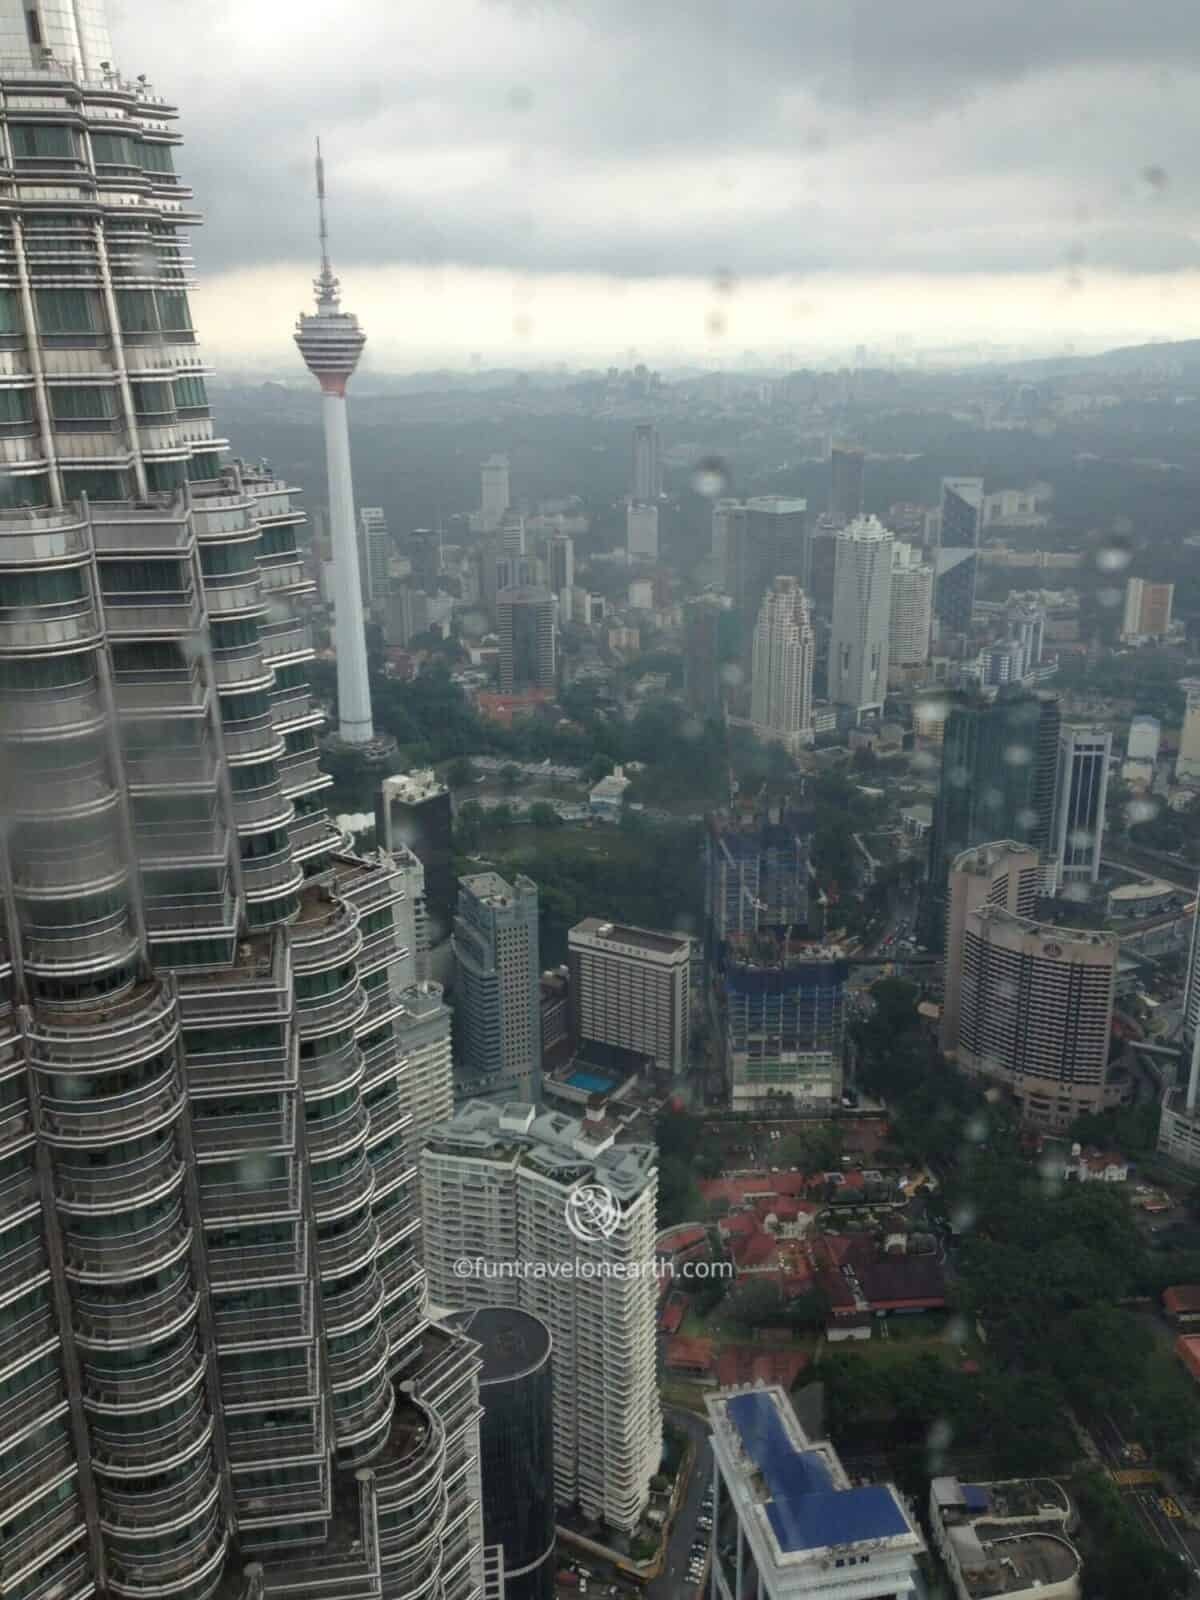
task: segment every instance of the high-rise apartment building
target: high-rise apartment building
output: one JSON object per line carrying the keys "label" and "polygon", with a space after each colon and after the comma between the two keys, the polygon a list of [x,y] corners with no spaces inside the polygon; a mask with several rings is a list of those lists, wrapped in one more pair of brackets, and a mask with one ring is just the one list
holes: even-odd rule
{"label": "high-rise apartment building", "polygon": [[484,534],[500,529],[511,506],[510,474],[509,459],[505,454],[494,454],[483,462],[481,469],[481,507],[478,521],[480,529]]}
{"label": "high-rise apartment building", "polygon": [[814,920],[813,887],[809,864],[810,820],[781,805],[764,809],[710,814],[706,820],[706,869],[705,878],[706,948],[710,959],[719,960],[729,936],[773,928],[799,929],[815,936],[822,931]]}
{"label": "high-rise apartment building", "polygon": [[761,605],[753,637],[751,719],[757,733],[763,738],[781,742],[790,750],[813,741],[812,679],[815,655],[815,642],[806,596],[797,579],[784,576],[775,578]]}
{"label": "high-rise apartment building", "polygon": [[1045,856],[1050,851],[1057,772],[1060,717],[1057,697],[1003,687],[993,696],[952,695],[942,734],[942,767],[930,834],[929,876],[922,912],[923,939],[932,948],[941,950],[945,932],[945,896],[950,863],[965,850],[998,838],[1025,841]]}
{"label": "high-rise apartment building", "polygon": [[1026,673],[1032,672],[1042,664],[1046,618],[1045,608],[1038,603],[1026,600],[1014,599],[1010,596],[1006,617],[1010,637],[1016,640],[1022,647]]}
{"label": "high-rise apartment building", "polygon": [[632,453],[630,487],[630,498],[634,501],[653,505],[660,498],[662,491],[661,449],[657,427],[652,423],[635,424],[632,439]]}
{"label": "high-rise apartment building", "polygon": [[[945,946],[948,951],[959,949],[965,936],[967,916],[985,905],[999,905],[1024,918],[1034,918],[1042,883],[1041,859],[1038,849],[1006,839],[979,846],[958,856],[952,867],[947,905]],[[941,1024],[942,1041],[955,1040],[958,1032],[961,984],[945,988]]]}
{"label": "high-rise apartment building", "polygon": [[979,653],[979,675],[981,685],[986,688],[997,688],[1004,685],[1021,683],[1025,674],[1025,649],[1018,639],[1007,639],[993,643]]}
{"label": "high-rise apartment building", "polygon": [[[429,1138],[421,1157],[421,1189],[431,1304],[467,1308],[505,1303],[533,1313],[549,1328],[552,1340],[555,1499],[622,1532],[635,1529],[648,1500],[651,1476],[660,1468],[662,1429],[655,1368],[657,1287],[654,1265],[658,1153],[652,1144],[615,1145],[612,1129],[517,1102],[498,1106],[469,1102]],[[530,1260],[560,1270],[507,1276],[463,1273],[459,1262],[504,1263]],[[594,1201],[596,1185],[607,1194],[603,1229],[587,1227],[588,1212],[574,1197],[583,1188]]]}
{"label": "high-rise apartment building", "polygon": [[442,560],[442,535],[440,529],[413,529],[408,536],[405,546],[405,551],[410,562],[412,581],[425,595],[433,595],[437,592]]}
{"label": "high-rise apartment building", "polygon": [[1066,726],[1060,730],[1054,819],[1051,847],[1061,885],[1095,883],[1099,879],[1112,738],[1108,728]]}
{"label": "high-rise apartment building", "polygon": [[841,1100],[847,964],[838,948],[792,939],[787,929],[765,928],[758,933],[728,936],[723,951],[721,995],[725,1062],[732,1109],[739,1111],[790,1110],[826,1114]]}
{"label": "high-rise apartment building", "polygon": [[749,665],[753,631],[763,598],[777,575],[793,576],[803,585],[807,561],[807,507],[804,499],[772,495],[751,498],[739,506],[727,506],[723,525],[726,544],[723,588],[731,595],[738,615],[745,661]]}
{"label": "high-rise apartment building", "polygon": [[404,846],[416,855],[423,870],[423,929],[426,952],[449,938],[455,906],[456,888],[453,866],[453,816],[450,792],[428,767],[385,778],[380,789],[377,838],[390,851]]}
{"label": "high-rise apartment building", "polygon": [[1183,1075],[1181,1081],[1164,1095],[1157,1149],[1180,1164],[1193,1168],[1200,1167],[1200,893],[1198,893],[1196,908],[1193,915],[1183,1013]]}
{"label": "high-rise apartment building", "polygon": [[1164,638],[1171,629],[1174,584],[1167,582],[1156,582],[1133,577],[1126,580],[1121,636],[1125,643]]}
{"label": "high-rise apartment building", "polygon": [[982,478],[955,477],[942,479],[940,510],[940,544],[943,549],[958,548],[978,549],[983,525],[984,498]]}
{"label": "high-rise apartment building", "polygon": [[659,555],[659,510],[657,505],[631,501],[626,507],[626,550],[630,561],[656,563]]}
{"label": "high-rise apartment building", "polygon": [[845,526],[864,514],[864,493],[865,453],[860,447],[834,445],[830,454],[830,487],[828,509],[829,515],[839,527]]}
{"label": "high-rise apartment building", "polygon": [[911,544],[898,541],[893,544],[888,646],[889,670],[899,674],[925,667],[928,661],[932,623],[933,569],[923,558],[923,553]]}
{"label": "high-rise apartment building", "polygon": [[[1117,1101],[1106,1080],[1119,949],[1117,935],[1037,923],[1018,908],[1029,901],[1029,854],[1013,842],[960,855],[950,871],[948,927],[962,934],[947,946],[945,980],[946,1003],[942,1039],[945,1054],[966,1073],[1008,1093],[1024,1120],[1052,1129],[1065,1129],[1081,1114],[1098,1112]],[[996,852],[1019,852],[1016,868],[990,862]]]}
{"label": "high-rise apartment building", "polygon": [[1185,695],[1185,711],[1180,736],[1175,769],[1176,779],[1181,782],[1200,783],[1200,678],[1193,677],[1180,679],[1177,686]]}
{"label": "high-rise apartment building", "polygon": [[546,590],[527,585],[500,589],[497,596],[497,607],[500,643],[499,658],[499,684],[501,694],[511,694],[530,687],[552,692],[556,686],[556,640],[553,596]]}
{"label": "high-rise apartment building", "polygon": [[845,1600],[912,1600],[926,1591],[918,1563],[926,1549],[915,1515],[892,1484],[853,1483],[830,1442],[810,1440],[797,1419],[787,1392],[779,1384],[723,1390],[706,1397],[713,1458],[712,1600]]}
{"label": "high-rise apartment building", "polygon": [[323,162],[318,143],[316,163],[321,269],[314,283],[317,312],[299,315],[294,337],[303,360],[321,387],[331,536],[333,551],[333,587],[337,644],[338,736],[346,745],[367,746],[374,742],[362,604],[363,589],[359,570],[346,398],[346,389],[367,339],[355,316],[341,309],[338,279],[333,274],[328,251]]}
{"label": "high-rise apartment building", "polygon": [[[391,860],[347,855],[326,815],[307,672],[313,650],[297,604],[308,596],[290,488],[263,468],[220,469],[187,302],[188,263],[178,229],[198,220],[173,166],[175,108],[114,69],[103,9],[91,0],[69,7],[0,4],[3,142],[12,164],[0,220],[0,303],[15,430],[0,512],[0,1366],[0,1590],[13,1597],[310,1595],[335,1564],[343,1600],[395,1595],[474,1600],[482,1582],[479,1520],[468,1489],[477,1472],[478,1355],[466,1337],[429,1323],[413,1237],[418,1223],[391,984],[397,871]],[[314,357],[330,330],[328,305],[303,326]],[[347,355],[329,348],[323,383]]]}
{"label": "high-rise apartment building", "polygon": [[485,872],[460,879],[454,943],[458,975],[456,1009],[460,1027],[461,1085],[473,1096],[536,1101],[540,1098],[541,1045],[540,1041],[538,891],[533,881],[519,874],[511,885],[496,872]]}
{"label": "high-rise apartment building", "polygon": [[735,685],[729,677],[741,678],[741,670],[737,663],[739,651],[736,616],[730,596],[707,591],[686,601],[683,607],[683,649],[684,693],[689,710],[702,719],[719,718]]}
{"label": "high-rise apartment building", "polygon": [[554,533],[548,541],[546,549],[548,586],[553,594],[561,598],[564,592],[573,589],[575,581],[574,542],[568,533]]}
{"label": "high-rise apartment building", "polygon": [[681,1074],[688,1064],[691,940],[686,936],[587,918],[568,931],[568,958],[573,1036],[578,1040],[614,1046],[653,1058],[656,1066]]}
{"label": "high-rise apartment building", "polygon": [[829,699],[858,720],[866,713],[883,711],[887,688],[893,545],[893,536],[875,517],[858,519],[837,534],[832,627],[829,660]]}
{"label": "high-rise apartment building", "polygon": [[383,507],[363,507],[359,511],[359,528],[361,540],[361,572],[363,601],[368,606],[382,606],[388,599],[391,584],[390,563],[392,543]]}

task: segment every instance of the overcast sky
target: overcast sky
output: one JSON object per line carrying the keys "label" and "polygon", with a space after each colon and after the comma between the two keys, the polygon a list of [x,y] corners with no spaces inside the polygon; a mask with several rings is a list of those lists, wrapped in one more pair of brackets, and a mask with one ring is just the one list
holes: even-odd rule
{"label": "overcast sky", "polygon": [[195,247],[203,282],[196,308],[206,343],[225,357],[287,361],[288,324],[307,295],[316,249],[310,151],[319,132],[327,152],[334,262],[380,365],[409,366],[432,356],[593,354],[698,350],[733,362],[747,346],[783,358],[831,346],[976,337],[1057,342],[1200,334],[1200,246],[1195,152],[1200,146],[1200,15],[1193,0],[337,0],[110,0],[118,64],[179,102],[186,145],[179,164],[208,220]]}

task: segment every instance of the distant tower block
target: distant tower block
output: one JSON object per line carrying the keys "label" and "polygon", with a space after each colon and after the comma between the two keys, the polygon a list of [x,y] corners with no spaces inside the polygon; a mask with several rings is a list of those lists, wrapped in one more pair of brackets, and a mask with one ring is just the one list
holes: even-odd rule
{"label": "distant tower block", "polygon": [[336,647],[340,739],[347,744],[370,747],[374,742],[368,675],[345,392],[367,339],[355,316],[339,308],[339,283],[332,271],[328,250],[323,161],[318,140],[316,162],[321,270],[314,282],[317,313],[299,315],[294,339],[306,364],[321,386],[333,558],[333,592],[336,620]]}

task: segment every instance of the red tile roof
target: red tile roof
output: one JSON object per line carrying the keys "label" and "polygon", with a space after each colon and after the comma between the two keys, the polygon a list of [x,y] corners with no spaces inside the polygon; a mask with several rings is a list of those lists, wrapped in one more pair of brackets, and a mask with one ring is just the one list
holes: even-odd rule
{"label": "red tile roof", "polygon": [[1193,1314],[1200,1313],[1200,1285],[1169,1286],[1162,1295],[1164,1308],[1171,1314]]}
{"label": "red tile roof", "polygon": [[715,1352],[715,1343],[712,1339],[677,1336],[666,1341],[665,1362],[668,1368],[711,1371]]}

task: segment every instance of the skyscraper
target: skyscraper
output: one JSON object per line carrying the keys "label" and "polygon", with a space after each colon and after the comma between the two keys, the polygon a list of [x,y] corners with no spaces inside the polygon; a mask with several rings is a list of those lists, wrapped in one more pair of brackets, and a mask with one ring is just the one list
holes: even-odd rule
{"label": "skyscraper", "polygon": [[939,543],[936,557],[934,610],[943,634],[967,633],[970,629],[975,598],[979,548],[984,512],[983,478],[943,478],[939,517]]}
{"label": "skyscraper", "polygon": [[511,505],[511,495],[508,457],[503,454],[494,454],[481,465],[481,505],[479,525],[482,532],[488,533],[500,528]]}
{"label": "skyscraper", "polygon": [[552,692],[556,685],[556,654],[553,598],[548,591],[529,586],[500,589],[497,598],[500,644],[499,681],[501,694],[511,694],[530,688]]}
{"label": "skyscraper", "polygon": [[930,834],[929,876],[922,917],[924,940],[932,948],[941,950],[945,934],[945,896],[950,863],[966,849],[1000,838],[1026,842],[1044,856],[1050,849],[1058,759],[1059,707],[1055,696],[1034,694],[1017,687],[1005,687],[990,697],[953,696],[943,730],[941,775]]}
{"label": "skyscraper", "polygon": [[889,669],[895,672],[921,668],[928,663],[932,619],[933,569],[922,558],[923,553],[910,544],[898,540],[893,547],[889,627]]}
{"label": "skyscraper", "polygon": [[859,447],[834,445],[830,455],[830,487],[828,512],[838,527],[846,526],[864,513],[864,488],[865,454]]}
{"label": "skyscraper", "polygon": [[724,675],[734,667],[738,678],[742,670],[736,664],[739,651],[737,620],[732,601],[727,595],[707,591],[686,601],[683,606],[684,692],[689,709],[697,716],[704,719],[719,717],[733,687]]}
{"label": "skyscraper", "polygon": [[1081,1114],[1098,1112],[1117,1102],[1108,1090],[1107,1070],[1119,948],[1116,934],[1038,924],[1020,909],[1029,904],[1032,854],[1006,841],[970,850],[956,859],[950,872],[949,925],[956,937],[947,943],[943,1050],[965,1072],[1007,1092],[1025,1120],[1056,1130],[1066,1129]]}
{"label": "skyscraper", "polygon": [[[552,1331],[555,1499],[622,1532],[633,1532],[648,1501],[651,1476],[660,1469],[662,1426],[655,1367],[657,1287],[653,1266],[656,1231],[657,1151],[653,1144],[615,1144],[612,1130],[512,1100],[500,1106],[470,1101],[430,1136],[421,1157],[421,1190],[432,1303],[461,1308],[506,1304],[532,1312]],[[571,1227],[577,1215],[572,1197],[581,1187],[606,1189],[611,1209],[604,1231]],[[501,1277],[461,1271],[460,1262],[502,1263],[532,1257],[551,1271]]]}
{"label": "skyscraper", "polygon": [[1060,884],[1096,883],[1100,869],[1112,736],[1109,728],[1067,727],[1061,729],[1059,739],[1054,824],[1050,848],[1056,861]]}
{"label": "skyscraper", "polygon": [[760,608],[753,643],[751,720],[761,737],[778,740],[790,749],[813,742],[812,685],[815,645],[806,596],[795,577],[776,577]]}
{"label": "skyscraper", "polygon": [[1180,678],[1177,687],[1185,694],[1185,710],[1180,736],[1175,771],[1177,781],[1189,783],[1200,783],[1200,677]]}
{"label": "skyscraper", "polygon": [[1172,613],[1174,585],[1168,582],[1154,582],[1131,576],[1126,583],[1121,635],[1122,641],[1131,642],[1164,637],[1170,630]]}
{"label": "skyscraper", "polygon": [[384,511],[381,507],[361,507],[359,514],[359,522],[362,539],[362,589],[364,602],[369,606],[385,604],[390,592],[390,560],[392,548],[391,538]]}
{"label": "skyscraper", "polygon": [[374,738],[369,689],[346,405],[346,388],[367,339],[354,316],[339,309],[339,284],[330,266],[325,205],[324,168],[319,146],[316,161],[321,269],[315,283],[317,314],[300,314],[294,337],[304,361],[321,386],[333,560],[337,646],[339,738],[347,744],[368,745]]}
{"label": "skyscraper", "polygon": [[858,519],[837,535],[832,627],[829,662],[829,698],[859,721],[865,712],[882,711],[886,696],[891,596],[893,535],[874,517]]}
{"label": "skyscraper", "polygon": [[453,818],[450,792],[431,769],[418,769],[383,779],[380,794],[380,825],[376,835],[389,851],[405,846],[417,856],[423,869],[423,911],[428,948],[437,946],[450,936],[456,893],[453,866]]}
{"label": "skyscraper", "polygon": [[461,1086],[469,1095],[487,1098],[539,1101],[541,1072],[538,895],[536,884],[519,874],[511,885],[493,871],[460,878],[454,944],[458,972],[457,1009],[462,1067]]}
{"label": "skyscraper", "polygon": [[626,507],[626,549],[630,561],[657,562],[659,550],[659,511],[657,505],[631,501]]}
{"label": "skyscraper", "polygon": [[683,935],[616,924],[592,917],[585,919],[567,932],[572,1032],[576,1039],[608,1045],[653,1058],[656,1065],[679,1075],[688,1065],[690,1006],[690,939]]}
{"label": "skyscraper", "polygon": [[786,927],[728,936],[723,951],[723,1044],[731,1107],[736,1111],[794,1110],[827,1115],[840,1101],[842,1082],[847,965],[839,949],[792,939]]}
{"label": "skyscraper", "polygon": [[941,479],[940,544],[942,548],[969,548],[978,549],[982,530],[984,480],[980,478],[955,477]]}
{"label": "skyscraper", "polygon": [[442,538],[440,529],[422,529],[411,530],[406,543],[406,551],[411,567],[413,580],[417,587],[427,595],[433,595],[437,590],[439,576],[441,572]]}
{"label": "skyscraper", "polygon": [[[298,552],[292,490],[264,468],[219,468],[188,307],[181,226],[197,220],[173,171],[174,108],[115,70],[101,7],[18,5],[2,4],[5,147],[18,152],[5,200],[0,288],[14,386],[36,423],[37,446],[3,479],[0,566],[0,1586],[12,1596],[168,1595],[187,1600],[298,1590],[334,1558],[344,1600],[400,1593],[467,1600],[482,1580],[469,1491],[477,1453],[477,1356],[465,1336],[429,1324],[415,1244],[414,1176],[390,994],[395,863],[347,854],[326,816],[307,675],[312,646],[295,602],[311,592]],[[77,424],[103,418],[106,459]]]}
{"label": "skyscraper", "polygon": [[660,445],[658,431],[653,423],[641,423],[635,425],[633,432],[630,489],[630,497],[633,501],[651,504],[657,502],[662,492],[662,477]]}
{"label": "skyscraper", "polygon": [[739,619],[743,650],[749,667],[753,632],[762,600],[775,577],[782,575],[796,577],[803,585],[807,559],[807,521],[806,500],[773,495],[752,498],[727,515],[725,524],[726,552],[725,590],[732,596]]}
{"label": "skyscraper", "polygon": [[1200,1167],[1200,892],[1198,892],[1191,932],[1183,1012],[1183,1050],[1182,1071],[1176,1086],[1171,1088],[1164,1097],[1157,1149],[1177,1161],[1192,1168]]}
{"label": "skyscraper", "polygon": [[574,542],[570,534],[554,533],[547,543],[547,582],[552,593],[561,598],[562,594],[575,586]]}
{"label": "skyscraper", "polygon": [[719,960],[726,941],[733,935],[777,927],[803,930],[816,937],[821,931],[812,899],[809,860],[810,820],[780,805],[758,810],[717,813],[706,818],[706,877],[705,904],[709,958]]}

